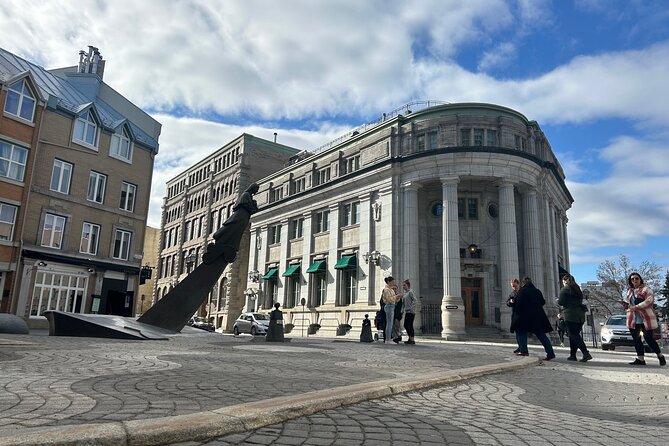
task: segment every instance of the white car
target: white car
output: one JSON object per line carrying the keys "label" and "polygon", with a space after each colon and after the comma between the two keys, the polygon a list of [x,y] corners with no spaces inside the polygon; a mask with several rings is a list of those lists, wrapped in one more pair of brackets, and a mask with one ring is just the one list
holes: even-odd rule
{"label": "white car", "polygon": [[235,336],[239,335],[241,333],[248,333],[252,335],[265,335],[267,332],[269,327],[270,317],[268,314],[255,312],[249,312],[247,313],[242,313],[233,325],[233,332]]}

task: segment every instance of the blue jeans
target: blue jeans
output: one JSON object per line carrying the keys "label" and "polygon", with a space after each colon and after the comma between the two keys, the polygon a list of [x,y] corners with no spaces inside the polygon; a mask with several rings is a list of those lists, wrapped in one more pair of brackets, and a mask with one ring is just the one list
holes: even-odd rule
{"label": "blue jeans", "polygon": [[[545,333],[535,333],[535,335],[544,347],[547,356],[553,357],[555,354],[551,343],[549,339]],[[519,351],[524,353],[528,353],[527,338],[527,332],[523,331],[516,331],[519,347]]]}
{"label": "blue jeans", "polygon": [[394,317],[395,304],[384,304],[384,310],[386,317],[386,326],[384,332],[384,340],[391,340]]}

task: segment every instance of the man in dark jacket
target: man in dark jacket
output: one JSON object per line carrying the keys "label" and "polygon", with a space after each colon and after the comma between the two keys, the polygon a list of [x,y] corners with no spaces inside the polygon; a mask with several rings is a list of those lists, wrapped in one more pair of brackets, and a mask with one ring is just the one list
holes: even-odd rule
{"label": "man in dark jacket", "polygon": [[525,277],[523,285],[515,299],[514,312],[512,317],[511,332],[516,331],[519,345],[519,352],[515,354],[522,356],[528,356],[527,337],[528,332],[535,334],[545,349],[546,355],[545,360],[550,360],[555,358],[555,354],[551,343],[546,334],[553,331],[553,327],[543,309],[545,300],[540,290],[536,288],[529,277]]}

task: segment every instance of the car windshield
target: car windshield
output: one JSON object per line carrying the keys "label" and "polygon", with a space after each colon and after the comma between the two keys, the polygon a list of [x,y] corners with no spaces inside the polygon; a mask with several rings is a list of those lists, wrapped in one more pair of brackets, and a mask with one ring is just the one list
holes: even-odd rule
{"label": "car windshield", "polygon": [[619,316],[612,316],[607,320],[606,325],[620,325],[625,326],[626,324],[626,316],[622,315],[617,315]]}
{"label": "car windshield", "polygon": [[265,314],[261,313],[254,313],[253,315],[256,320],[269,320],[269,316]]}

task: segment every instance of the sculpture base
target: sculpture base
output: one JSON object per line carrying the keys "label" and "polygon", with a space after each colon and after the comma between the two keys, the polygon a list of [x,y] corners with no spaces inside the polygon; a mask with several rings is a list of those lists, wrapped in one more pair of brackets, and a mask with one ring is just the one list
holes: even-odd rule
{"label": "sculpture base", "polygon": [[58,311],[49,311],[44,313],[49,323],[49,336],[56,336],[91,337],[136,340],[168,340],[169,336],[179,334],[177,332],[142,323],[131,317],[125,317],[110,315],[101,315],[69,313]]}

